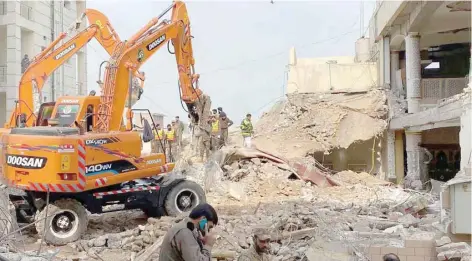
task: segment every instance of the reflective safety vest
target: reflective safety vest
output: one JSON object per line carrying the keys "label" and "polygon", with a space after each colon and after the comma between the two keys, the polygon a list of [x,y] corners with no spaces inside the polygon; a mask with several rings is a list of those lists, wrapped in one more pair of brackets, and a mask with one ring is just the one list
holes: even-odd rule
{"label": "reflective safety vest", "polygon": [[175,137],[175,131],[173,130],[169,130],[171,131],[166,131],[167,139],[169,141],[174,141]]}
{"label": "reflective safety vest", "polygon": [[219,120],[215,120],[217,121],[212,122],[212,133],[216,133],[219,132]]}
{"label": "reflective safety vest", "polygon": [[154,131],[155,135],[155,139],[158,140],[162,140],[162,139],[164,135],[164,131],[161,129],[162,130],[158,130],[156,134],[156,131]]}
{"label": "reflective safety vest", "polygon": [[250,137],[253,133],[253,126],[251,122],[249,120],[245,119],[241,122],[240,129],[241,127],[241,132],[243,137]]}

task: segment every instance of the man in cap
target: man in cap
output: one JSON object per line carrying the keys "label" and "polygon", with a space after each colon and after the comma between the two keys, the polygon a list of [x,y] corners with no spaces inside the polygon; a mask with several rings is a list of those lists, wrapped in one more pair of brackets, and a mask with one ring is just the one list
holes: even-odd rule
{"label": "man in cap", "polygon": [[268,229],[264,227],[257,227],[253,229],[253,241],[251,246],[246,250],[238,257],[238,261],[269,261],[268,254],[270,247],[270,237]]}
{"label": "man in cap", "polygon": [[189,216],[180,222],[172,226],[168,231],[164,237],[162,243],[159,256],[159,261],[211,261],[211,250],[216,241],[216,236],[212,230],[212,228],[218,224],[218,217],[217,213],[213,207],[207,203],[203,203],[198,205],[190,212]]}
{"label": "man in cap", "polygon": [[221,117],[221,113],[223,113],[223,111],[222,107],[218,107],[217,110],[219,116]]}
{"label": "man in cap", "polygon": [[221,112],[220,115],[219,123],[221,139],[221,143],[224,145],[227,145],[228,139],[228,129],[232,124],[233,126],[233,121],[230,120],[227,116],[225,112]]}

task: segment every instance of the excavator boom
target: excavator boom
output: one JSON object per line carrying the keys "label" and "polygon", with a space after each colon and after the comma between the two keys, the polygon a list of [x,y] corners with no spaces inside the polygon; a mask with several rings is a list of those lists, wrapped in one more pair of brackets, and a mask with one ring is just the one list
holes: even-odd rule
{"label": "excavator boom", "polygon": [[[106,69],[105,74],[106,80],[103,88],[99,110],[99,117],[96,129],[100,132],[116,131],[120,129],[121,117],[125,108],[125,98],[128,92],[131,81],[132,71],[138,69],[145,62],[165,44],[171,40],[175,50],[175,54],[179,76],[179,84],[181,95],[181,100],[186,103],[190,114],[198,121],[202,116],[208,116],[210,106],[211,102],[208,96],[204,95],[198,87],[198,79],[199,75],[194,73],[194,62],[193,51],[191,42],[190,23],[185,4],[179,1],[175,1],[169,8],[156,18],[146,25],[145,30],[140,30],[128,43],[128,47],[123,51],[118,50],[113,54],[109,64]],[[159,19],[169,10],[173,10],[170,23],[165,21],[158,24]]]}
{"label": "excavator boom", "polygon": [[[17,116],[23,113],[30,114],[37,110],[39,106],[34,104],[34,92],[40,93],[48,77],[89,42],[93,37],[99,42],[110,55],[115,51],[117,45],[121,43],[121,40],[111,25],[108,18],[102,13],[93,9],[87,9],[83,15],[88,19],[90,26],[59,47],[55,48],[57,44],[67,36],[67,33],[61,33],[58,38],[51,43],[45,50],[33,58],[32,62],[22,76],[19,86],[19,101],[15,109],[12,113],[10,120],[6,125],[7,128],[15,126]],[[29,116],[26,120],[26,126],[33,126],[34,117]],[[144,76],[135,71],[135,75],[143,82]],[[80,21],[72,26],[71,30],[80,28]]]}

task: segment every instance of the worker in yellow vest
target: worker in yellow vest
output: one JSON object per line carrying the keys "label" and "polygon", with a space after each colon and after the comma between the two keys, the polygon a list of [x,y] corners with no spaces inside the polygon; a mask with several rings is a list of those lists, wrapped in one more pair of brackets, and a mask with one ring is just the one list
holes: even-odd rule
{"label": "worker in yellow vest", "polygon": [[211,133],[210,148],[212,151],[216,151],[220,146],[220,134],[219,117],[215,116],[217,115],[212,115],[211,118]]}
{"label": "worker in yellow vest", "polygon": [[166,156],[168,157],[168,161],[172,162],[173,160],[174,162],[173,148],[175,144],[176,137],[175,132],[175,130],[173,129],[171,124],[167,124],[167,129],[165,133],[166,137],[167,151]]}
{"label": "worker in yellow vest", "polygon": [[152,142],[151,144],[153,153],[164,153],[165,143],[165,135],[164,131],[160,125],[161,124],[156,124],[156,128],[154,130],[154,134],[155,138]]}

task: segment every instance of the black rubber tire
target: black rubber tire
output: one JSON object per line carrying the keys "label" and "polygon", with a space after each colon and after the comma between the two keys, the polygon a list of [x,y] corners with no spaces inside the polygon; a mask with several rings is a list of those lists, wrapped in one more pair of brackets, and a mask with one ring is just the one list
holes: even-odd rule
{"label": "black rubber tire", "polygon": [[[76,200],[72,199],[61,199],[49,204],[48,207],[44,207],[35,217],[35,220],[39,220],[35,225],[37,232],[40,237],[44,236],[43,240],[48,243],[54,245],[58,246],[67,244],[75,241],[79,239],[86,231],[88,224],[88,217],[87,212],[85,208],[81,203]],[[77,217],[77,227],[74,232],[70,235],[66,237],[59,237],[55,236],[51,226],[53,219],[56,215],[65,210],[75,213]],[[44,220],[46,217],[46,208],[48,208],[47,212],[46,231],[44,226],[45,224]]]}
{"label": "black rubber tire", "polygon": [[165,209],[168,216],[177,216],[184,212],[180,211],[175,204],[175,200],[177,199],[178,195],[182,190],[186,189],[192,192],[197,196],[198,202],[192,202],[192,208],[201,203],[206,203],[206,196],[204,191],[200,185],[192,181],[184,180],[171,189],[167,196],[165,200]]}

